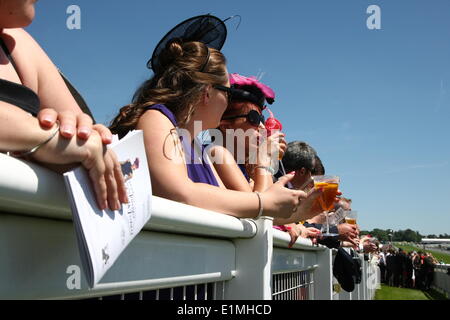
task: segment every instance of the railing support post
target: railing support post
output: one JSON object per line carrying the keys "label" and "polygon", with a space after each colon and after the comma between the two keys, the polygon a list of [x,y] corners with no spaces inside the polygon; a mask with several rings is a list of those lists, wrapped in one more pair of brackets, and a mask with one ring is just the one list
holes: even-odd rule
{"label": "railing support post", "polygon": [[314,274],[314,300],[332,300],[333,292],[333,285],[332,262],[332,250],[324,250],[317,252],[317,264],[319,267],[315,269]]}
{"label": "railing support post", "polygon": [[367,269],[368,265],[366,260],[362,256],[362,281],[363,293],[362,300],[369,300],[369,296],[368,292],[367,281],[368,274]]}
{"label": "railing support post", "polygon": [[235,277],[226,283],[225,299],[248,300],[272,300],[272,280],[271,267],[273,251],[273,234],[272,230],[273,224],[273,219],[268,217],[262,217],[256,221],[257,229],[256,236],[250,239],[235,239],[234,242],[236,249],[236,270]]}

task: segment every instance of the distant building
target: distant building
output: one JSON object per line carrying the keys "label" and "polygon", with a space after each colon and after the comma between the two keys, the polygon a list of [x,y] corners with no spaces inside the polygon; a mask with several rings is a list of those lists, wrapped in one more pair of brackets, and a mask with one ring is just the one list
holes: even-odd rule
{"label": "distant building", "polygon": [[422,244],[450,244],[450,239],[431,239],[423,238],[421,241]]}

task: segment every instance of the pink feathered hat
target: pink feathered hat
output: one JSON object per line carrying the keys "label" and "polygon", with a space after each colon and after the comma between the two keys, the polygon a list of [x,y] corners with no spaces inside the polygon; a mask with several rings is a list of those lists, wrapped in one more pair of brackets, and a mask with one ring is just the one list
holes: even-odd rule
{"label": "pink feathered hat", "polygon": [[249,101],[254,103],[262,109],[266,108],[265,107],[265,102],[272,105],[275,100],[275,92],[271,88],[264,84],[258,81],[256,77],[247,77],[234,73],[229,75],[230,83],[232,90],[232,99],[237,101],[240,100]]}

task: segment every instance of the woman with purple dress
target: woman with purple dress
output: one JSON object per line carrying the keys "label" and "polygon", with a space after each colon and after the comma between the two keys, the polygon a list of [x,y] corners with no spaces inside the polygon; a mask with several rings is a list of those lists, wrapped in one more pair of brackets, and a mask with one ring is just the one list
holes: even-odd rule
{"label": "woman with purple dress", "polygon": [[283,186],[294,176],[286,176],[265,191],[258,193],[227,190],[196,138],[200,132],[208,129],[217,128],[229,101],[229,82],[225,59],[220,50],[226,38],[226,29],[221,19],[209,15],[192,18],[181,23],[160,41],[149,63],[154,73],[153,77],[144,83],[134,96],[133,103],[123,108],[113,122],[110,128],[112,132],[124,137],[128,131],[136,129],[143,130],[152,185],[153,195],[241,218],[257,218],[261,215],[286,218],[290,217],[306,194],[301,191],[287,189]]}

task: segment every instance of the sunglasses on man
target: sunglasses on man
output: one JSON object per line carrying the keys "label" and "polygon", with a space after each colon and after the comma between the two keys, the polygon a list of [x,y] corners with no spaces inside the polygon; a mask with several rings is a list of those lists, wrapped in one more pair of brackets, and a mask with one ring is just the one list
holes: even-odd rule
{"label": "sunglasses on man", "polygon": [[265,117],[257,112],[256,110],[252,110],[248,112],[250,113],[245,114],[228,117],[223,118],[222,120],[231,120],[239,118],[246,118],[248,122],[255,126],[259,126],[262,122],[263,125],[265,122]]}

